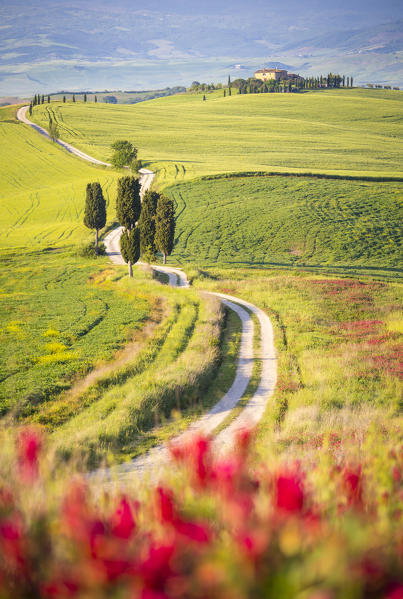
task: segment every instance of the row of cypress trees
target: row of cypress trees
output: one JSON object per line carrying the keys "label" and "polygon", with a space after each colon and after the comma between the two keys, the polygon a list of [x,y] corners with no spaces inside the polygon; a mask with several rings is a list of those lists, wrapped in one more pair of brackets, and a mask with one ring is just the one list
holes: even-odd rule
{"label": "row of cypress trees", "polygon": [[[125,176],[118,179],[118,189],[116,207],[117,220],[124,229],[120,241],[122,257],[128,265],[129,277],[133,276],[133,265],[139,260],[140,255],[148,262],[155,260],[157,251],[161,251],[166,264],[166,256],[172,252],[174,243],[175,223],[173,202],[165,196],[154,191],[146,191],[142,202],[140,197],[141,186],[138,178],[131,176]],[[96,231],[96,253],[98,253],[99,230],[106,225],[106,202],[99,182],[87,183],[84,222],[85,226]]]}

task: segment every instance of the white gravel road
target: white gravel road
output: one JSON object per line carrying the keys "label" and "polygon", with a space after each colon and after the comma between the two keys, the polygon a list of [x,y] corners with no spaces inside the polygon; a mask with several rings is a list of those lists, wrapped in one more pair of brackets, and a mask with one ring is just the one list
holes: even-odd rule
{"label": "white gravel road", "polygon": [[[229,308],[237,313],[242,323],[242,330],[238,363],[236,376],[231,387],[221,400],[208,412],[192,424],[187,431],[173,440],[175,443],[183,441],[196,433],[211,434],[230,414],[232,410],[243,396],[251,378],[255,356],[253,347],[254,327],[251,312],[258,318],[260,328],[262,365],[260,382],[258,388],[246,406],[232,422],[215,437],[214,446],[217,453],[231,448],[238,430],[255,426],[261,418],[275,387],[277,375],[277,367],[272,326],[269,318],[261,309],[242,299],[219,293],[211,293],[217,297]],[[139,473],[143,471],[158,471],[162,465],[169,461],[169,449],[165,446],[158,446],[136,459],[111,470],[96,472],[97,476],[100,474],[121,482],[134,472]],[[110,232],[104,239],[107,255],[114,264],[124,264],[120,251],[120,237],[123,229],[119,227]],[[185,273],[180,269],[167,266],[153,265],[152,268],[168,275],[170,286],[189,287]],[[92,163],[107,166],[111,165],[96,159],[75,148],[59,138],[56,143],[71,153]],[[17,113],[18,119],[49,139],[49,135],[46,130],[30,121],[26,116],[28,105],[19,109]],[[149,169],[141,169],[141,195],[150,188],[154,175]]]}
{"label": "white gravel road", "polygon": [[[91,163],[110,167],[110,163],[104,162],[90,156],[74,147],[70,144],[61,140],[62,139],[57,139],[55,142],[69,152]],[[29,108],[29,106],[25,106],[20,108],[17,112],[17,119],[33,128],[39,133],[48,139],[50,139],[49,133],[45,129],[34,123],[29,120],[26,115]]]}
{"label": "white gravel road", "polygon": [[[253,347],[254,327],[250,313],[255,314],[259,322],[261,338],[260,357],[262,361],[261,377],[258,388],[245,407],[235,419],[214,438],[214,448],[216,455],[231,448],[238,431],[247,428],[252,428],[258,423],[274,390],[277,376],[277,366],[271,321],[263,311],[252,304],[239,298],[219,293],[212,293],[228,307],[237,313],[242,323],[242,330],[238,363],[235,379],[230,389],[214,407],[191,425],[186,432],[173,439],[173,443],[181,443],[198,433],[209,435],[225,421],[244,394],[251,378],[255,356]],[[119,466],[110,471],[102,471],[102,476],[109,478],[121,484],[129,480],[132,474],[153,473],[157,476],[161,468],[170,461],[170,453],[166,444],[150,449],[146,454]],[[169,275],[169,285],[188,288],[189,284],[184,272],[180,269],[167,266],[153,265],[154,269]],[[124,263],[119,253],[119,240],[121,232],[121,227],[108,234],[104,240],[108,255],[116,263]]]}

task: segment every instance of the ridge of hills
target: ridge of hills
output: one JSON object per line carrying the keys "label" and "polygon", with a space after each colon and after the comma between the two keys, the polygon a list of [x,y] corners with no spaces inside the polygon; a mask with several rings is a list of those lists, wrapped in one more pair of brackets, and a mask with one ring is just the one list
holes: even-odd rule
{"label": "ridge of hills", "polygon": [[269,5],[255,0],[247,6],[225,2],[198,7],[192,1],[188,5],[172,0],[168,3],[154,2],[144,7],[119,0],[112,7],[105,2],[70,3],[45,1],[29,3],[18,2],[0,8],[0,84],[3,95],[26,95],[52,92],[66,88],[75,91],[86,89],[154,89],[174,85],[189,85],[192,80],[224,81],[228,75],[237,76],[240,66],[245,74],[272,63],[284,63],[307,77],[331,71],[353,76],[358,85],[369,82],[403,86],[403,36],[401,7],[390,2],[381,10],[366,6],[365,11],[342,3],[337,10],[325,3],[320,5],[311,0],[302,7],[289,0],[281,6],[273,0]]}

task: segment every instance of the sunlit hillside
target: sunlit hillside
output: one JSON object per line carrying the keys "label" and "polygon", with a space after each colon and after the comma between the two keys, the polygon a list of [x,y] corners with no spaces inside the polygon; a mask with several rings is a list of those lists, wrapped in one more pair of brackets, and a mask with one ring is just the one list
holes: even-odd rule
{"label": "sunlit hillside", "polygon": [[213,173],[252,171],[308,172],[368,176],[403,176],[401,157],[403,146],[403,127],[401,121],[403,102],[403,92],[353,89],[349,90],[328,90],[298,94],[271,94],[235,95],[223,97],[223,91],[207,94],[205,102],[202,95],[180,95],[158,99],[132,106],[74,103],[57,103],[35,107],[33,119],[44,126],[49,123],[49,110],[59,125],[61,137],[94,156],[106,160],[110,155],[110,144],[116,139],[130,139],[139,149],[140,158],[158,172],[158,185],[163,186],[180,180]]}

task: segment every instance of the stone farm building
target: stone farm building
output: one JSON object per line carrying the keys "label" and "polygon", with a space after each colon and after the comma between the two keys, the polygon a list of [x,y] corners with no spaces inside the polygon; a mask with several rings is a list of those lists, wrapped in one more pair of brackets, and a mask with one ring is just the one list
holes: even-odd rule
{"label": "stone farm building", "polygon": [[288,73],[288,71],[280,69],[273,68],[271,69],[261,69],[255,72],[254,77],[263,81],[272,80],[287,80],[300,78],[300,76],[296,74],[292,73]]}

